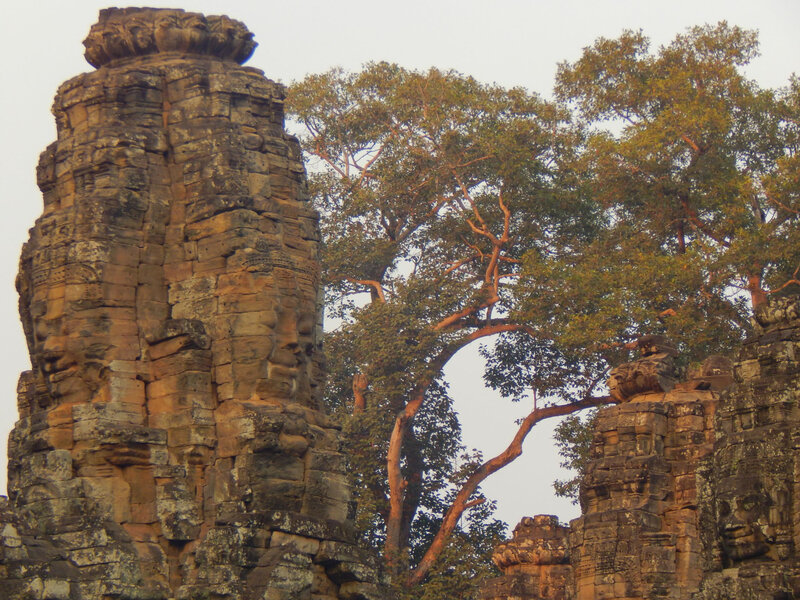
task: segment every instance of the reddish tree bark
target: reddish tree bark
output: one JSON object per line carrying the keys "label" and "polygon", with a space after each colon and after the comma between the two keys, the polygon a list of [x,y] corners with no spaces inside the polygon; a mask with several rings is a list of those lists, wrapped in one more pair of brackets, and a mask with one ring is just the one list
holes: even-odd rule
{"label": "reddish tree bark", "polygon": [[465,510],[480,502],[468,500],[478,487],[488,476],[511,463],[522,454],[522,444],[535,424],[548,418],[570,414],[587,408],[616,402],[612,397],[606,396],[587,399],[569,404],[548,406],[540,408],[534,408],[521,423],[518,430],[509,446],[500,454],[483,463],[464,483],[444,517],[442,524],[433,541],[418,565],[410,574],[407,581],[408,586],[418,585],[422,582],[443,550],[448,539],[457,525],[460,518]]}

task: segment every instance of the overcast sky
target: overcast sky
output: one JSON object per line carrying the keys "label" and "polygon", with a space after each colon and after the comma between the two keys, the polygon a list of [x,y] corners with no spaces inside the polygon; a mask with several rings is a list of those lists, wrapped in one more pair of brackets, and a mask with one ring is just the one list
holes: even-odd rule
{"label": "overcast sky", "polygon": [[[248,64],[263,70],[268,77],[286,83],[338,65],[354,71],[367,61],[388,60],[409,68],[455,69],[487,83],[523,87],[549,97],[557,62],[577,60],[582,49],[598,37],[616,37],[624,29],[642,29],[656,46],[667,42],[690,26],[721,21],[760,31],[761,55],[746,72],[764,87],[782,87],[797,68],[800,55],[800,1],[796,0],[656,0],[501,0],[321,1],[227,0],[223,2],[167,2],[148,0],[147,6],[180,8],[211,14],[223,13],[245,22],[260,44]],[[34,181],[38,154],[56,137],[50,106],[59,83],[91,68],[84,60],[82,41],[105,3],[92,0],[19,0],[5,4],[0,25],[0,47],[3,57],[0,84],[0,200],[3,210],[0,226],[0,390],[0,493],[5,493],[5,441],[16,417],[15,391],[18,373],[30,366],[18,317],[14,280],[20,248],[43,203]],[[552,427],[538,426],[531,432],[522,457],[483,485],[488,495],[498,500],[498,515],[513,527],[521,516],[543,513],[556,514],[564,521],[577,516],[577,508],[553,496],[551,482],[558,475],[558,458],[552,448]],[[462,419],[466,442],[490,456],[504,449],[514,432],[514,420],[524,415],[528,407],[511,405],[483,390],[474,355],[456,358],[447,370]]]}

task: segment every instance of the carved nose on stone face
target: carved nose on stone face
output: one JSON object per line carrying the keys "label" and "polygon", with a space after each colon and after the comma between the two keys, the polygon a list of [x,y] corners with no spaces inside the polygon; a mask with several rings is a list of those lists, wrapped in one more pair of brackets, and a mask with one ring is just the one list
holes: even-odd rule
{"label": "carved nose on stone face", "polygon": [[270,362],[274,364],[290,368],[298,367],[302,363],[303,357],[302,349],[299,343],[295,342],[291,342],[285,343],[274,351],[270,358]]}
{"label": "carved nose on stone face", "polygon": [[67,353],[64,349],[65,339],[63,336],[49,336],[45,341],[41,354],[41,367],[45,374],[52,374],[66,369],[74,363],[69,357]]}

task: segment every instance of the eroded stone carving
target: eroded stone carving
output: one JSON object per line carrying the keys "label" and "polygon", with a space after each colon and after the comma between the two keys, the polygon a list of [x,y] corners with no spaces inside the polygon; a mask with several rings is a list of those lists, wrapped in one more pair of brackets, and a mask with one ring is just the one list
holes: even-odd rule
{"label": "eroded stone carving", "polygon": [[[255,69],[239,66],[256,47],[251,34],[237,21],[174,10],[107,9],[86,39],[87,60],[101,69],[63,83],[53,104],[59,137],[41,156],[37,174],[45,207],[22,251],[18,281],[20,310],[33,368],[20,377],[18,401],[20,416],[9,441],[9,504],[0,511],[0,589],[11,591],[7,598],[133,599],[202,598],[382,598],[376,566],[354,546],[348,518],[349,494],[337,429],[320,408],[322,359],[317,216],[309,205],[299,144],[283,130],[283,89]],[[65,566],[56,573],[43,567],[53,556]]]}
{"label": "eroded stone carving", "polygon": [[734,387],[721,397],[718,410],[717,439],[704,484],[708,492],[702,499],[701,507],[706,517],[707,529],[703,531],[708,574],[703,581],[698,599],[725,598],[792,598],[800,596],[800,568],[797,551],[800,530],[797,482],[800,478],[800,335],[800,315],[798,298],[774,298],[755,311],[756,335],[744,344],[734,365]]}
{"label": "eroded stone carving", "polygon": [[177,9],[146,14],[136,8],[110,8],[101,10],[99,22],[92,27],[84,43],[86,61],[98,68],[115,60],[160,53],[174,52],[188,54],[210,55],[222,59],[232,60],[240,64],[245,62],[252,54],[256,46],[253,36],[242,23],[225,16],[206,16]]}
{"label": "eroded stone carving", "polygon": [[[645,358],[613,371],[609,387],[616,386],[621,404],[599,411],[591,453],[580,494],[582,516],[570,523],[568,550],[572,572],[561,593],[571,600],[619,599],[726,600],[787,600],[800,597],[800,558],[797,552],[800,535],[800,369],[800,303],[797,298],[777,298],[755,311],[756,336],[746,341],[733,364],[723,357],[711,357],[690,372],[688,381],[669,384],[669,391],[658,380],[672,360],[661,340],[639,344],[657,357],[655,366]],[[487,591],[503,589],[505,594],[488,594],[487,599],[546,598],[536,587],[506,575],[506,589],[495,583]],[[497,551],[515,544],[516,538]]]}
{"label": "eroded stone carving", "polygon": [[621,365],[612,370],[608,382],[609,394],[619,402],[624,402],[637,395],[648,392],[667,392],[671,390],[677,381],[677,375],[673,358],[677,353],[676,348],[663,336],[648,335],[638,339],[636,344],[643,358]]}
{"label": "eroded stone carving", "polygon": [[512,539],[499,545],[495,550],[492,557],[493,561],[504,575],[489,581],[483,586],[480,596],[483,600],[506,599],[528,599],[561,600],[565,599],[572,572],[569,562],[567,540],[568,528],[559,524],[557,517],[550,515],[538,515],[534,517],[524,517],[514,530]]}

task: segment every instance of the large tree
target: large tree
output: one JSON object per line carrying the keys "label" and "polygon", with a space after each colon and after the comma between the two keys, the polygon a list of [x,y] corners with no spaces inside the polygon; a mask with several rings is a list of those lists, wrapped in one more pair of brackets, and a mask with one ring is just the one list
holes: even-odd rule
{"label": "large tree", "polygon": [[[594,198],[603,206],[613,239],[603,238],[604,247],[620,248],[635,264],[637,249],[648,260],[672,258],[669,267],[695,272],[697,286],[710,298],[721,299],[735,289],[745,291],[752,306],[763,302],[768,294],[786,282],[786,270],[797,268],[799,235],[796,190],[790,192],[776,182],[796,178],[797,122],[797,85],[780,92],[761,88],[741,71],[757,54],[757,34],[724,24],[692,28],[669,44],[651,52],[648,39],[640,32],[626,32],[615,40],[599,39],[573,64],[562,63],[558,69],[556,92],[560,98],[571,103],[588,126],[594,129],[584,156]],[[678,299],[664,299],[664,309],[680,310]]]}
{"label": "large tree", "polygon": [[[301,138],[310,160],[311,193],[322,214],[327,313],[340,325],[326,337],[332,376],[327,395],[330,404],[347,416],[346,423],[358,493],[358,522],[372,542],[382,546],[387,562],[398,570],[410,560],[409,585],[422,582],[446,547],[465,510],[482,504],[479,482],[520,454],[522,441],[536,421],[564,410],[539,407],[524,422],[506,452],[489,460],[465,456],[442,369],[455,354],[474,342],[513,331],[546,345],[547,334],[511,317],[515,301],[511,291],[526,251],[589,239],[595,220],[592,207],[578,192],[573,172],[563,166],[572,160],[581,140],[564,111],[523,90],[484,85],[454,72],[414,72],[381,62],[352,75],[338,70],[310,77],[290,88],[288,103],[292,115],[304,129]],[[579,373],[573,378],[597,381],[596,373]]]}
{"label": "large tree", "polygon": [[[800,228],[798,190],[798,84],[794,79],[785,90],[764,90],[743,75],[742,70],[757,53],[756,33],[722,24],[694,28],[652,53],[646,36],[629,30],[616,39],[598,39],[576,62],[560,64],[557,76],[556,95],[573,109],[587,131],[586,143],[573,167],[581,176],[581,190],[595,204],[597,220],[591,239],[558,247],[535,248],[526,253],[516,293],[517,319],[547,326],[559,351],[590,361],[603,348],[623,347],[641,333],[665,333],[680,345],[686,361],[697,360],[711,353],[727,353],[746,334],[752,309],[770,294],[796,289],[800,262]],[[495,351],[516,355],[518,361],[490,364],[490,379],[497,385],[520,380],[539,349],[518,335],[505,335]]]}
{"label": "large tree", "polygon": [[[798,83],[778,92],[760,89],[740,72],[756,52],[755,34],[723,25],[693,29],[653,54],[644,35],[628,31],[615,40],[600,39],[573,64],[560,65],[556,90],[563,107],[521,90],[487,86],[453,72],[413,72],[385,63],[367,65],[361,73],[327,72],[292,86],[287,100],[309,158],[311,195],[322,215],[328,318],[338,325],[326,338],[331,376],[326,399],[343,419],[358,496],[357,522],[368,541],[382,548],[388,563],[409,587],[435,576],[437,558],[456,555],[453,544],[497,534],[479,490],[480,482],[520,454],[525,436],[539,420],[603,403],[602,386],[610,364],[621,362],[634,339],[645,333],[666,333],[678,342],[689,360],[729,349],[744,334],[752,304],[797,285],[798,254]],[[495,342],[483,348],[487,383],[512,399],[533,398],[533,408],[504,452],[488,460],[465,452],[442,368],[457,353],[478,340]],[[464,513],[480,517],[460,527]]]}
{"label": "large tree", "polygon": [[[580,160],[586,191],[598,204],[603,221],[591,243],[558,254],[529,252],[524,271],[539,284],[517,294],[530,321],[550,322],[560,347],[592,351],[599,346],[620,345],[642,332],[664,332],[680,344],[686,361],[698,360],[711,353],[728,353],[747,331],[752,308],[774,293],[797,292],[800,263],[800,138],[800,86],[795,78],[782,90],[763,89],[743,75],[743,69],[757,54],[757,34],[723,24],[693,28],[667,45],[651,51],[649,40],[640,32],[626,32],[616,39],[599,39],[575,62],[559,65],[556,90],[560,99],[570,104],[589,131]],[[572,418],[559,429],[563,457],[580,470],[587,438],[580,421]],[[562,494],[575,496],[575,480],[556,484]],[[509,375],[498,367],[495,380]]]}

